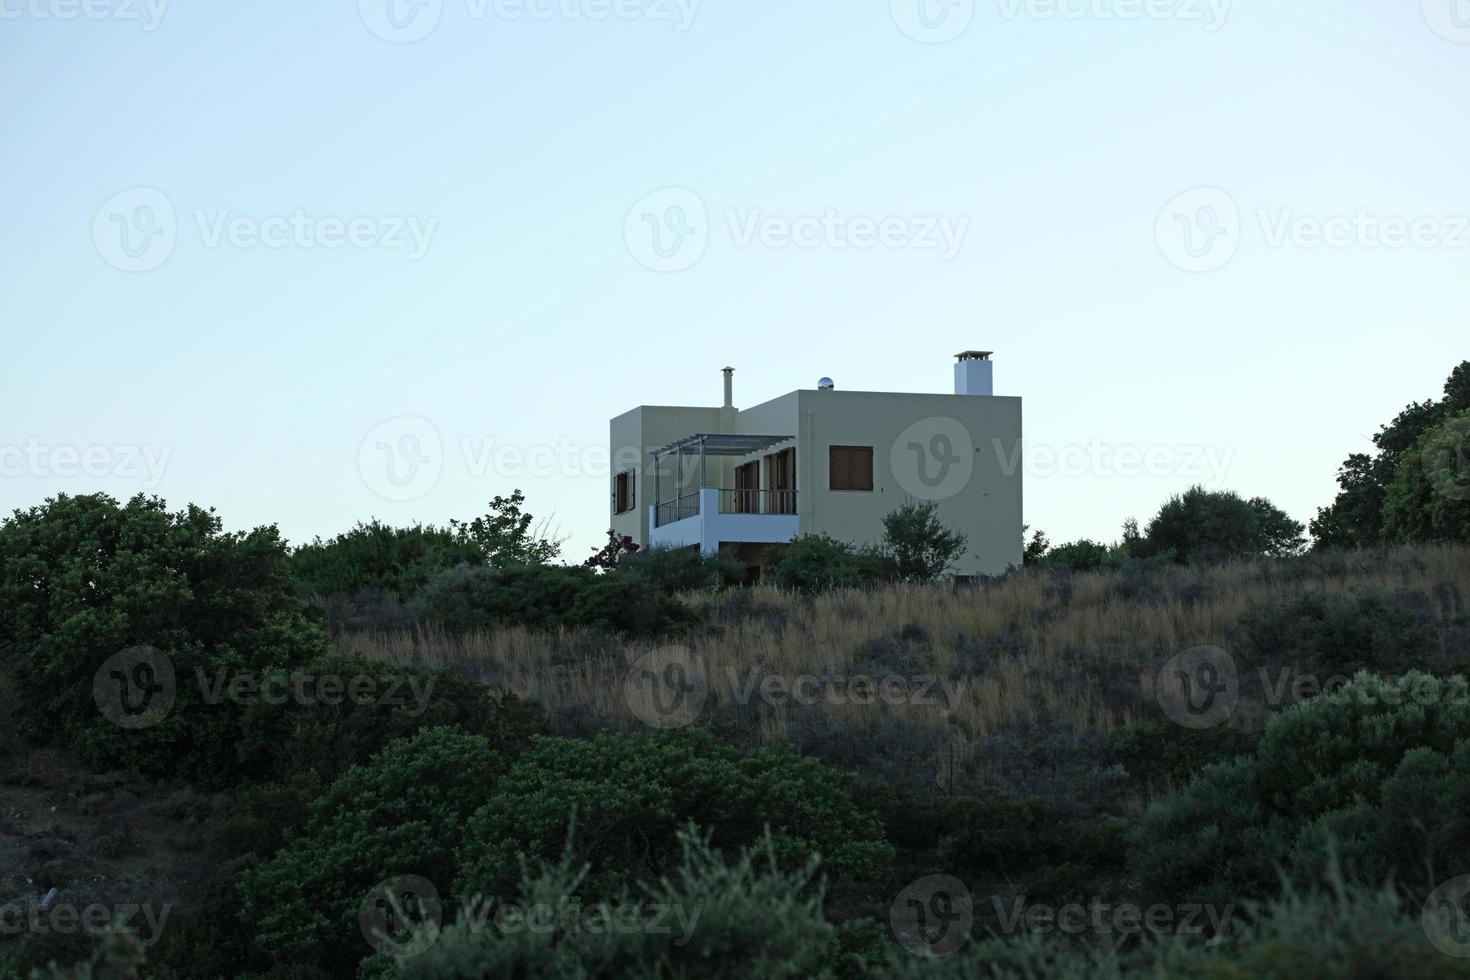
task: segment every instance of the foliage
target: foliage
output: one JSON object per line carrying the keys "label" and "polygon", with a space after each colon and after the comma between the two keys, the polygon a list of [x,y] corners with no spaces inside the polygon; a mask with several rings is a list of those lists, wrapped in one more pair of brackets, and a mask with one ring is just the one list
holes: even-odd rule
{"label": "foliage", "polygon": [[1132,551],[1139,557],[1171,555],[1179,562],[1215,561],[1258,556],[1284,557],[1298,552],[1303,545],[1302,535],[1303,527],[1263,498],[1244,499],[1230,491],[1212,491],[1196,486],[1167,501],[1145,528],[1143,539]]}
{"label": "foliage", "polygon": [[483,564],[484,558],[479,545],[451,529],[416,524],[405,528],[394,528],[374,520],[324,542],[320,538],[291,552],[289,570],[299,596],[355,595],[376,589],[400,600],[410,600],[434,575],[461,564]]}
{"label": "foliage", "polygon": [[[1051,547],[1050,542],[1044,532],[1037,530],[1032,535],[1031,539],[1025,543],[1023,554],[1023,564],[1030,565],[1038,562],[1045,558]],[[1024,542],[1025,534],[1029,527],[1023,525],[1022,532]]]}
{"label": "foliage", "polygon": [[52,963],[49,967],[32,970],[29,974],[30,980],[139,980],[139,969],[146,960],[143,944],[134,936],[125,931],[112,930],[106,933],[98,940],[89,959],[68,968]]}
{"label": "foliage", "polygon": [[676,830],[689,820],[713,832],[720,846],[750,845],[769,824],[782,866],[799,866],[813,852],[820,852],[832,872],[863,878],[879,874],[892,853],[875,818],[855,806],[849,794],[850,778],[780,745],[745,755],[707,732],[698,729],[680,732],[650,732],[624,736],[601,734],[587,741],[558,738],[538,738],[497,784],[493,795],[468,823],[460,853],[460,874],[453,886],[458,895],[504,896],[513,885],[521,856],[551,860],[566,840],[568,821],[575,812],[577,858],[591,865],[589,893],[608,896],[634,879],[656,877],[668,870],[676,852]]}
{"label": "foliage", "polygon": [[621,566],[623,562],[640,551],[640,547],[631,536],[618,534],[615,530],[608,529],[608,542],[600,549],[593,548],[593,555],[584,561],[584,566],[608,570],[612,570]]}
{"label": "foliage", "polygon": [[1365,547],[1393,541],[1467,540],[1466,496],[1427,492],[1433,487],[1464,489],[1469,471],[1463,466],[1467,450],[1463,420],[1470,409],[1470,361],[1463,361],[1452,370],[1439,401],[1412,402],[1374,436],[1375,454],[1357,453],[1350,455],[1338,473],[1339,492],[1332,505],[1320,509],[1310,528],[1318,546]]}
{"label": "foliage", "polygon": [[1040,561],[1042,566],[1068,569],[1074,571],[1094,571],[1102,568],[1112,554],[1112,548],[1086,538],[1053,547]]}
{"label": "foliage", "polygon": [[717,589],[738,584],[744,575],[744,566],[727,555],[704,555],[696,548],[650,548],[626,558],[619,567],[618,574],[629,576],[643,583],[652,590],[667,597],[686,592]]}
{"label": "foliage", "polygon": [[377,883],[402,873],[413,873],[434,882],[449,882],[454,870],[453,853],[462,835],[466,819],[488,795],[506,763],[490,738],[440,726],[394,742],[367,763],[350,769],[314,802],[303,833],[263,865],[242,874],[238,889],[246,913],[258,926],[258,942],[273,952],[295,955],[309,954],[330,960],[347,956],[362,943],[356,924],[359,902]]}
{"label": "foliage", "polygon": [[1439,654],[1436,621],[1409,595],[1398,595],[1381,590],[1361,590],[1344,594],[1311,593],[1251,612],[1244,621],[1245,652],[1255,667],[1282,665],[1296,674],[1311,675],[1324,682],[1333,677],[1345,678],[1363,670],[1392,675],[1417,667],[1426,668]]}
{"label": "foliage", "polygon": [[[21,695],[21,723],[31,735],[45,739],[76,738],[94,762],[176,777],[206,779],[228,768],[235,741],[232,712],[207,705],[193,680],[197,671],[286,669],[303,663],[325,650],[326,636],[302,616],[288,586],[284,545],[273,527],[226,534],[215,512],[193,507],[171,514],[162,500],[139,495],[122,506],[106,495],[58,496],[39,507],[17,512],[0,526],[0,655],[16,668]],[[109,657],[142,644],[155,648],[170,660],[177,680],[173,709],[155,726],[126,732],[104,719],[93,696],[94,678]]]}
{"label": "foliage", "polygon": [[1030,933],[979,937],[956,956],[933,960],[896,952],[879,972],[896,980],[963,980],[986,976],[1002,980],[1335,980],[1379,980],[1391,977],[1413,977],[1425,980],[1462,980],[1470,975],[1470,961],[1446,956],[1427,941],[1419,908],[1388,889],[1351,886],[1330,873],[1312,889],[1288,889],[1268,902],[1221,905],[1212,911],[1226,922],[1220,941],[1179,934],[1146,935],[1140,943],[1074,945],[1055,934]]}
{"label": "foliage", "polygon": [[803,534],[784,546],[768,548],[762,574],[765,582],[778,588],[789,589],[809,595],[837,589],[865,587],[878,581],[884,576],[885,566],[881,558],[871,550],[859,549],[824,534]]}
{"label": "foliage", "polygon": [[548,536],[548,523],[544,520],[539,522],[530,514],[522,510],[525,500],[523,492],[517,488],[510,496],[496,496],[490,501],[488,514],[466,522],[452,521],[451,526],[461,540],[477,549],[484,564],[495,568],[506,568],[523,565],[536,566],[548,564],[559,556],[563,539]]}
{"label": "foliage", "polygon": [[1308,878],[1323,871],[1332,841],[1340,848],[1344,872],[1351,880],[1376,884],[1390,875],[1422,896],[1440,880],[1470,871],[1470,829],[1460,817],[1470,803],[1470,681],[1460,676],[1440,679],[1417,671],[1394,680],[1363,673],[1339,689],[1296,705],[1273,717],[1253,755],[1206,766],[1187,788],[1148,809],[1135,840],[1132,868],[1149,891],[1176,898],[1220,902],[1272,893],[1279,870]]}
{"label": "foliage", "polygon": [[[623,890],[593,909],[585,906],[584,874],[569,851],[558,864],[530,862],[521,865],[518,908],[579,909],[581,914],[556,918],[549,929],[501,928],[494,921],[457,923],[443,930],[426,952],[399,963],[397,976],[406,980],[476,980],[483,977],[514,977],[526,980],[590,980],[595,977],[626,977],[635,980],[744,980],[748,978],[831,978],[838,953],[837,930],[824,919],[822,890],[814,885],[815,858],[794,870],[783,870],[770,836],[759,838],[732,862],[712,847],[709,837],[687,827],[677,832],[678,863],[667,876],[636,891]],[[647,909],[633,928],[607,928],[615,910]]]}
{"label": "foliage", "polygon": [[1383,506],[1383,534],[1389,539],[1401,542],[1449,542],[1470,540],[1470,410],[1450,417],[1441,425],[1428,431],[1414,447],[1403,454],[1402,461],[1386,491]]}
{"label": "foliage", "polygon": [[895,576],[902,582],[922,584],[933,582],[950,569],[966,547],[967,538],[964,534],[947,528],[937,517],[938,505],[934,502],[911,502],[904,504],[883,518],[884,533],[882,541],[882,553],[890,561]]}
{"label": "foliage", "polygon": [[[539,708],[510,694],[500,694],[453,671],[398,667],[386,661],[334,654],[317,660],[289,676],[279,672],[266,672],[265,679],[300,685],[310,693],[323,678],[346,692],[340,697],[325,695],[277,706],[263,701],[246,705],[241,718],[234,773],[258,780],[289,778],[289,774],[312,771],[327,781],[369,758],[389,742],[428,728],[450,725],[495,738],[498,750],[515,750],[544,726]],[[362,696],[350,696],[354,685]]]}
{"label": "foliage", "polygon": [[529,565],[505,568],[461,567],[441,574],[426,587],[420,599],[420,617],[456,632],[510,625],[542,630],[579,628],[638,636],[667,634],[697,625],[697,618],[688,608],[653,587],[641,576],[620,574],[600,575],[589,567]]}

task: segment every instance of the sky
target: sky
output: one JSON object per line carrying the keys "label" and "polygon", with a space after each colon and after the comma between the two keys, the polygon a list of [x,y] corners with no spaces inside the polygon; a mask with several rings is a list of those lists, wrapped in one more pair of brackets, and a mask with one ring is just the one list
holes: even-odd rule
{"label": "sky", "polygon": [[216,508],[230,529],[275,523],[294,544],[376,517],[394,524],[470,519],[516,487],[567,536],[566,558],[587,555],[608,526],[608,419],[640,404],[719,404],[722,366],[735,366],[735,403],[746,407],[829,376],[843,389],[950,392],[956,351],[995,350],[995,393],[1025,398],[1025,520],[1055,540],[1116,538],[1121,524],[1195,483],[1268,497],[1304,523],[1334,495],[1336,467],[1409,401],[1432,397],[1470,348],[1470,124],[1470,0],[552,0],[262,0],[233,4],[154,0],[0,0],[0,193],[6,225],[0,237],[0,513],[61,493],[150,494]]}

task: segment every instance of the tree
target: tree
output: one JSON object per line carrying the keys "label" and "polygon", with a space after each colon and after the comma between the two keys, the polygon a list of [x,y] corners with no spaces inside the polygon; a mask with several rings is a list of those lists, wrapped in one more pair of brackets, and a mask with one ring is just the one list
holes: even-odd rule
{"label": "tree", "polygon": [[[133,766],[144,772],[215,783],[228,774],[236,759],[236,714],[206,702],[195,673],[253,672],[302,666],[326,650],[326,635],[305,618],[288,580],[285,545],[274,526],[226,533],[216,512],[195,506],[171,513],[162,499],[139,494],[123,506],[104,494],[81,496],[60,495],[0,523],[0,661],[17,672],[22,726],[41,739],[73,738],[94,763]],[[98,712],[106,696],[117,699],[123,708],[142,704],[164,712],[153,724],[127,731]]]}
{"label": "tree", "polygon": [[[1047,537],[1042,531],[1036,530],[1029,541],[1025,543],[1023,554],[1023,564],[1028,565],[1034,564],[1044,559],[1051,546]],[[1030,529],[1028,525],[1023,525],[1022,534],[1024,542],[1026,532]]]}
{"label": "tree", "polygon": [[885,556],[892,561],[895,574],[900,581],[915,583],[932,583],[953,566],[967,544],[967,535],[947,528],[937,517],[938,504],[931,502],[907,502],[883,518],[884,532],[882,550]]}
{"label": "tree", "polygon": [[1145,529],[1142,540],[1129,549],[1141,557],[1172,555],[1178,561],[1216,561],[1265,555],[1280,557],[1296,553],[1302,546],[1303,527],[1264,498],[1244,499],[1232,491],[1212,491],[1196,486],[1167,501]]}
{"label": "tree", "polygon": [[470,542],[479,550],[483,563],[492,567],[504,568],[516,565],[547,565],[558,557],[566,537],[550,536],[549,522],[544,519],[538,522],[531,514],[521,511],[526,499],[518,488],[509,497],[497,496],[490,501],[488,514],[468,522],[451,521],[451,525],[461,540]]}
{"label": "tree", "polygon": [[[1423,465],[1422,443],[1450,420],[1470,410],[1470,359],[1456,366],[1445,383],[1441,400],[1410,403],[1372,438],[1376,452],[1350,454],[1338,473],[1339,492],[1331,506],[1320,508],[1309,529],[1318,547],[1367,547],[1392,541],[1445,540],[1445,529],[1455,527],[1454,515],[1431,517],[1416,511],[1431,501],[1415,471]],[[1392,517],[1388,511],[1390,490],[1400,477]]]}
{"label": "tree", "polygon": [[1407,542],[1449,542],[1470,540],[1470,411],[1450,418],[1424,435],[1418,444],[1404,454],[1401,464],[1386,492],[1383,510],[1383,534],[1389,540]]}

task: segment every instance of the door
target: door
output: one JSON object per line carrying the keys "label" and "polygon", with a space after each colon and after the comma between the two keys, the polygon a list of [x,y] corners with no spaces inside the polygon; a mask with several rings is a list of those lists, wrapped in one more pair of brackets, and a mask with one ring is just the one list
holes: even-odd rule
{"label": "door", "polygon": [[760,465],[758,461],[753,461],[737,467],[735,473],[735,514],[752,514],[759,513],[759,471]]}
{"label": "door", "polygon": [[796,487],[795,454],[794,448],[789,448],[765,456],[768,496],[768,506],[765,512],[773,514],[796,514]]}

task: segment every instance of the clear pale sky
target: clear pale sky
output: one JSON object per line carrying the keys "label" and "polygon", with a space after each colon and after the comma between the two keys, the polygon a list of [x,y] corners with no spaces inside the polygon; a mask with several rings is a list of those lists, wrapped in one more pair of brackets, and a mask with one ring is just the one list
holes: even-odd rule
{"label": "clear pale sky", "polygon": [[[1054,539],[1107,538],[1194,481],[1269,497],[1302,521],[1333,496],[1335,467],[1408,401],[1432,396],[1470,346],[1470,116],[1470,4],[1460,0],[988,0],[743,0],[383,0],[217,4],[131,0],[0,0],[1,320],[5,369],[0,414],[0,509],[30,506],[57,492],[150,493],[216,507],[231,529],[275,522],[294,543],[376,516],[395,523],[469,517],[517,486],[571,536],[565,556],[582,558],[607,526],[606,421],[636,404],[719,404],[722,366],[735,365],[736,404],[749,405],[831,375],[842,389],[950,391],[955,351],[996,350],[996,393],[1025,397],[1026,519]],[[390,479],[379,443],[420,460]]]}

